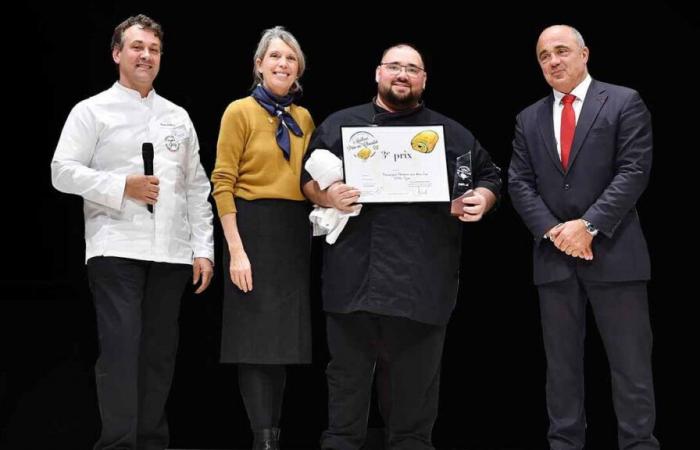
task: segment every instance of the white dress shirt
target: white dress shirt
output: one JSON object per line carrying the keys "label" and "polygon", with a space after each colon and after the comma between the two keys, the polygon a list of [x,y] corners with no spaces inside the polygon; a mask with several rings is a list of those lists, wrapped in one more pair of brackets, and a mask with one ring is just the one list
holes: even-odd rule
{"label": "white dress shirt", "polygon": [[[136,91],[125,87],[117,82],[111,88],[77,104],[67,118],[51,164],[53,185],[57,190],[82,196],[84,200],[86,260],[96,256],[112,256],[159,262],[191,264],[194,257],[205,257],[214,262],[212,212],[208,198],[211,186],[199,158],[199,144],[193,124],[185,110],[160,96],[152,89],[145,99]],[[145,203],[125,197],[126,175],[145,173],[141,147],[145,141],[154,145],[154,175],[159,178],[159,197],[151,214]]]}
{"label": "white dress shirt", "polygon": [[[563,108],[562,98],[566,94],[553,89],[554,98],[553,107],[553,118],[554,132],[557,145],[557,150],[561,160],[560,131],[561,133],[561,119]],[[572,105],[575,113],[575,123],[577,123],[581,112],[583,103],[588,89],[593,79],[587,74],[585,79],[569,93],[576,97]]]}

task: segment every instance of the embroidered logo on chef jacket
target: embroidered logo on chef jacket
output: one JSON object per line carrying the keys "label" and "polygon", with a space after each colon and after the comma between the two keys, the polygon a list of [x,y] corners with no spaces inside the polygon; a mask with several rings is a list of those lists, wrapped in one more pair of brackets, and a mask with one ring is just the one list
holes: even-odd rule
{"label": "embroidered logo on chef jacket", "polygon": [[186,137],[186,128],[184,125],[174,126],[171,133],[164,138],[164,142],[166,149],[172,152],[178,151],[182,142]]}
{"label": "embroidered logo on chef jacket", "polygon": [[179,142],[177,142],[175,136],[169,135],[165,137],[165,146],[169,151],[174,152],[178,150],[179,148]]}

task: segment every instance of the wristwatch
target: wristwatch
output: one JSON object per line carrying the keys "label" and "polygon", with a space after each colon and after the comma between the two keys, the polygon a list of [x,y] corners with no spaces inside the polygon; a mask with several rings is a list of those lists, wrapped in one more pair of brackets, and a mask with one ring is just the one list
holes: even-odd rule
{"label": "wristwatch", "polygon": [[586,227],[587,232],[592,236],[595,237],[598,233],[599,230],[593,225],[588,221],[584,219],[581,219],[584,223]]}

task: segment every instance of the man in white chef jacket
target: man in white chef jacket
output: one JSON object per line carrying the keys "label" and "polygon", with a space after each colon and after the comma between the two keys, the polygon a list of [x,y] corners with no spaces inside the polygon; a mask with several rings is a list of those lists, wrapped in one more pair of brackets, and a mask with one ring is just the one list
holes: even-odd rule
{"label": "man in white chef jacket", "polygon": [[[199,159],[199,144],[194,127],[185,110],[160,96],[152,88],[159,70],[163,35],[160,25],[142,14],[126,20],[115,28],[112,40],[112,56],[119,69],[119,80],[110,88],[77,104],[67,118],[51,164],[53,186],[60,191],[81,196],[84,200],[86,255],[89,282],[96,307],[100,354],[95,369],[102,430],[94,449],[117,449],[164,450],[168,444],[168,430],[164,407],[170,388],[176,355],[180,301],[188,280],[199,284],[196,293],[204,291],[212,279],[214,262],[212,212],[208,200],[210,185]],[[153,175],[144,175],[143,148],[150,148],[154,148]]]}

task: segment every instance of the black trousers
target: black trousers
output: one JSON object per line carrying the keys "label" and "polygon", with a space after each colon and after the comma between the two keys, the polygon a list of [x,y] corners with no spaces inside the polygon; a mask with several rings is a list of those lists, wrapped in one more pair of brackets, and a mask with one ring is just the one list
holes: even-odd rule
{"label": "black trousers", "polygon": [[190,265],[159,263],[113,257],[95,257],[88,260],[88,277],[95,304],[100,353],[95,368],[98,400],[102,424],[101,436],[94,446],[95,450],[135,449],[142,450],[164,450],[169,440],[165,409],[165,404],[170,389],[176,354],[178,334],[178,319],[181,297],[192,272]]}
{"label": "black trousers", "polygon": [[598,329],[602,338],[611,370],[613,402],[618,422],[618,443],[621,450],[643,450],[660,449],[659,444],[653,434],[655,422],[655,407],[651,363],[652,335],[649,320],[646,281],[605,283],[581,280],[574,277],[564,281],[539,286],[540,307],[547,364],[547,383],[546,387],[547,405],[550,423],[548,436],[551,450],[579,450],[584,448],[586,423],[584,405],[584,342],[586,326],[586,303],[590,301]]}
{"label": "black trousers", "polygon": [[385,423],[387,446],[391,449],[432,449],[431,436],[438,409],[440,369],[446,326],[434,326],[407,319],[361,312],[346,314],[327,314],[327,336],[331,359],[326,371],[329,391],[329,428],[322,434],[321,443],[322,449],[347,450],[359,450],[365,442],[373,378],[376,366],[377,374],[377,387],[380,410]]}

